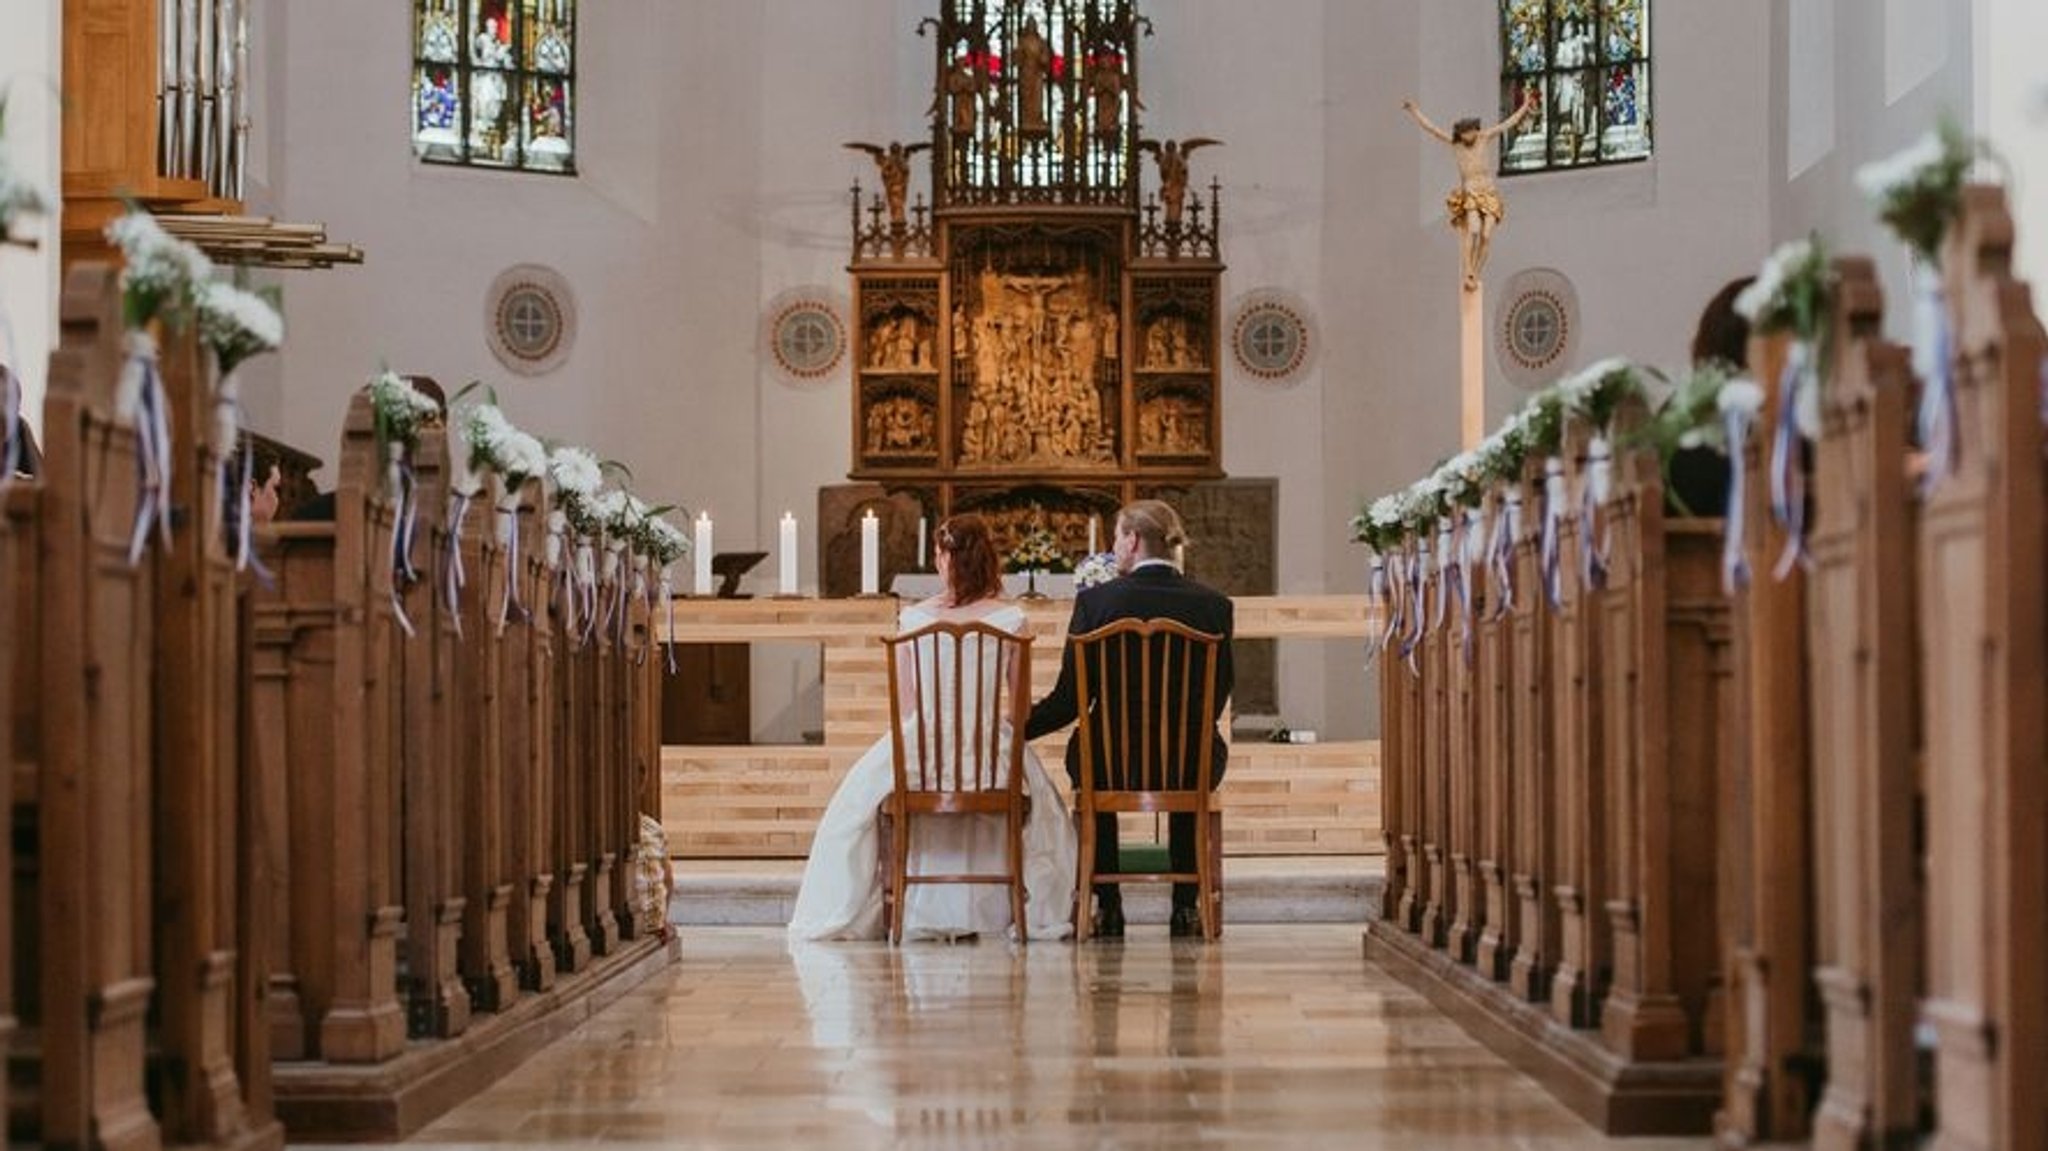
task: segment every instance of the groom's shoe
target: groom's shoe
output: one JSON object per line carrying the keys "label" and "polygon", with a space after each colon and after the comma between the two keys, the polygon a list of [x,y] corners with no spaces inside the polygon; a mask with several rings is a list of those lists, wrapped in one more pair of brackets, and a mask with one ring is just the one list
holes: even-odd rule
{"label": "groom's shoe", "polygon": [[1120,905],[1106,906],[1097,911],[1092,928],[1092,936],[1097,938],[1114,939],[1122,939],[1125,934],[1125,921]]}
{"label": "groom's shoe", "polygon": [[1191,906],[1180,906],[1173,909],[1169,925],[1170,936],[1176,938],[1203,937],[1203,930],[1198,908]]}

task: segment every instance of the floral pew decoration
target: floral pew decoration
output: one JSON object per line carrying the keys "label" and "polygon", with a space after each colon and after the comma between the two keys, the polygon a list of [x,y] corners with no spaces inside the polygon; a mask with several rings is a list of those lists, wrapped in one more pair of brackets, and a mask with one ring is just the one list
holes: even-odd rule
{"label": "floral pew decoration", "polygon": [[158,345],[147,329],[155,320],[180,327],[191,321],[213,275],[213,263],[194,246],[169,236],[146,210],[134,209],[108,223],[105,234],[124,254],[122,277],[125,359],[116,394],[116,416],[135,428],[138,496],[136,522],[130,538],[129,563],[138,565],[153,533],[166,548],[171,542],[171,488],[173,465],[171,418],[160,369]]}
{"label": "floral pew decoration", "polygon": [[[665,516],[670,507],[651,508],[635,499],[628,501],[640,515],[631,528],[633,548],[636,554],[635,576],[636,592],[645,596],[650,612],[654,607],[657,593],[667,614],[666,671],[672,676],[677,670],[674,639],[673,565],[689,554],[691,545],[685,533]],[[653,567],[655,578],[650,581],[646,575],[647,566]]]}
{"label": "floral pew decoration", "polygon": [[[1754,282],[1737,296],[1734,307],[1760,335],[1786,334],[1792,341],[1778,380],[1778,408],[1768,473],[1773,520],[1786,532],[1786,544],[1773,570],[1780,581],[1809,563],[1805,542],[1805,480],[1800,443],[1818,435],[1821,381],[1825,378],[1829,357],[1827,320],[1834,284],[1825,247],[1817,235],[1783,244],[1766,259]],[[1741,445],[1731,423],[1731,492],[1740,480],[1733,474],[1743,468]],[[1731,509],[1731,520],[1740,527],[1740,514]]]}
{"label": "floral pew decoration", "polygon": [[[1545,597],[1553,612],[1562,608],[1560,528],[1572,509],[1564,462],[1559,456],[1567,414],[1580,416],[1595,428],[1577,515],[1584,521],[1579,560],[1587,586],[1597,588],[1604,578],[1608,558],[1598,513],[1611,485],[1611,424],[1625,401],[1645,394],[1641,370],[1623,359],[1606,359],[1539,393],[1473,450],[1451,457],[1406,490],[1377,498],[1352,519],[1353,538],[1371,548],[1369,596],[1385,606],[1385,626],[1367,647],[1369,664],[1399,639],[1399,655],[1412,663],[1420,640],[1443,623],[1453,600],[1459,605],[1462,649],[1469,661],[1474,634],[1473,583],[1483,564],[1492,574],[1494,616],[1512,609],[1515,593],[1511,558],[1525,515],[1518,482],[1527,459],[1540,455],[1545,461],[1544,507],[1539,550]],[[1425,582],[1434,561],[1441,589],[1432,609]],[[1486,493],[1501,487],[1502,498],[1489,505]]]}
{"label": "floral pew decoration", "polygon": [[[253,562],[257,575],[267,581],[270,576],[253,554],[250,504],[254,480],[254,442],[242,438],[243,413],[236,370],[246,360],[281,347],[285,331],[275,288],[256,292],[226,281],[216,280],[206,283],[196,298],[200,338],[214,353],[218,373],[215,388],[213,443],[219,462],[215,485],[221,506],[231,508],[236,570],[248,570]],[[239,495],[229,495],[239,471]],[[238,441],[241,445],[239,468],[235,467]]]}
{"label": "floral pew decoration", "polygon": [[604,482],[602,468],[595,455],[580,447],[559,444],[548,453],[548,473],[556,495],[549,512],[547,558],[550,567],[555,573],[563,603],[564,634],[582,638],[579,614],[588,619],[595,616],[596,572],[592,540],[603,528],[593,504]]}
{"label": "floral pew decoration", "polygon": [[395,618],[408,638],[416,632],[402,605],[403,591],[421,577],[412,560],[413,542],[417,523],[416,488],[411,456],[421,429],[441,418],[440,406],[405,378],[387,369],[375,376],[368,385],[376,439],[384,458],[386,497],[394,504],[394,524],[390,558],[392,569],[392,605]]}
{"label": "floral pew decoration", "polygon": [[460,536],[470,502],[483,491],[485,476],[496,477],[496,491],[493,502],[495,538],[507,556],[507,580],[498,613],[499,623],[527,621],[529,614],[518,593],[521,536],[518,515],[520,494],[527,480],[546,477],[550,459],[540,440],[512,425],[497,405],[495,394],[485,387],[483,399],[464,404],[463,399],[480,386],[474,382],[456,395],[459,415],[452,422],[458,442],[450,454],[457,461],[457,474],[450,492],[446,602],[460,636],[459,594],[467,579],[461,561]]}
{"label": "floral pew decoration", "polygon": [[1859,187],[1878,208],[1880,218],[1906,246],[1911,258],[1913,313],[1913,367],[1925,386],[1918,415],[1918,440],[1928,456],[1920,487],[1924,496],[1952,472],[1958,448],[1952,330],[1939,266],[1942,244],[1961,210],[1962,184],[1980,148],[1947,120],[1900,153],[1861,167],[1854,176]]}

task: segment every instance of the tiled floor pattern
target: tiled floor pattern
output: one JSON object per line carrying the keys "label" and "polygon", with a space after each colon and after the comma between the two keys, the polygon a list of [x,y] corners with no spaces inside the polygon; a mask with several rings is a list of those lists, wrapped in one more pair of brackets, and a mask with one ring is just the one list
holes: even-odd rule
{"label": "tiled floor pattern", "polygon": [[1134,927],[1128,941],[1015,947],[993,939],[961,944],[788,944],[779,928],[685,928],[680,962],[409,1141],[419,1147],[532,1146],[722,1148],[1341,1148],[1347,1151],[1554,1151],[1612,1146],[1638,1151],[1704,1150],[1707,1140],[1604,1140],[1419,998],[1361,959],[1357,924],[1235,925],[1218,944],[1166,939],[1163,929]]}

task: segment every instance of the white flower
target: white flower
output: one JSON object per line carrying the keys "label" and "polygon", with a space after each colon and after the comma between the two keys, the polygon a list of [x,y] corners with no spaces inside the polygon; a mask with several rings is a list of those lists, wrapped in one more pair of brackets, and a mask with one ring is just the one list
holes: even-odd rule
{"label": "white flower", "polygon": [[281,345],[284,335],[284,323],[278,311],[262,296],[225,281],[214,280],[207,283],[198,298],[201,328],[215,328],[224,333],[240,333],[263,350],[274,349]]}
{"label": "white flower", "polygon": [[1367,514],[1373,526],[1381,528],[1391,528],[1399,525],[1403,520],[1401,499],[1396,495],[1388,495],[1380,498],[1371,505]]}
{"label": "white flower", "polygon": [[1814,252],[1810,239],[1799,239],[1782,244],[1764,262],[1755,280],[1737,296],[1734,306],[1738,313],[1753,323],[1783,304],[1782,296],[1785,286],[1791,277],[1813,260]]}
{"label": "white flower", "polygon": [[150,298],[157,304],[170,299],[194,300],[213,277],[213,264],[197,247],[169,236],[148,211],[135,210],[118,217],[106,225],[105,234],[125,255],[121,282],[125,292]]}
{"label": "white flower", "polygon": [[1747,378],[1739,378],[1730,381],[1722,387],[1717,399],[1717,405],[1720,412],[1725,414],[1738,412],[1753,417],[1761,410],[1765,398],[1763,390],[1757,383]]}
{"label": "white flower", "polygon": [[602,485],[602,474],[596,457],[585,449],[567,445],[556,448],[550,455],[548,461],[549,474],[558,491],[586,497],[595,494]]}
{"label": "white flower", "polygon": [[0,153],[0,236],[4,236],[8,222],[16,215],[45,214],[48,210],[48,199],[38,187],[16,176],[10,168],[4,153]]}
{"label": "white flower", "polygon": [[1861,191],[1870,199],[1880,201],[1903,189],[1911,187],[1941,167],[1948,159],[1947,148],[1939,132],[1930,131],[1903,150],[1883,159],[1862,165],[1855,174],[1855,181]]}
{"label": "white flower", "polygon": [[1076,590],[1082,590],[1104,584],[1120,576],[1113,553],[1103,552],[1086,556],[1075,566],[1074,579]]}
{"label": "white flower", "polygon": [[369,394],[380,425],[388,438],[408,442],[414,439],[418,426],[438,415],[439,408],[435,401],[420,392],[405,378],[387,370],[374,377],[369,386]]}
{"label": "white flower", "polygon": [[513,483],[545,473],[549,465],[546,451],[537,439],[513,426],[495,404],[480,403],[470,407],[463,422],[473,467],[488,467]]}

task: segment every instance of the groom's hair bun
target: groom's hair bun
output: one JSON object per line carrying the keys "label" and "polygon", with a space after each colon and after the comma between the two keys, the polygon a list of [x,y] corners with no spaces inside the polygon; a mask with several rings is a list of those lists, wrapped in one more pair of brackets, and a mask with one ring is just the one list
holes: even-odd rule
{"label": "groom's hair bun", "polygon": [[1187,544],[1187,537],[1180,517],[1172,507],[1163,501],[1146,499],[1135,501],[1121,509],[1118,518],[1119,527],[1137,537],[1146,556],[1153,558],[1169,558],[1172,548]]}

